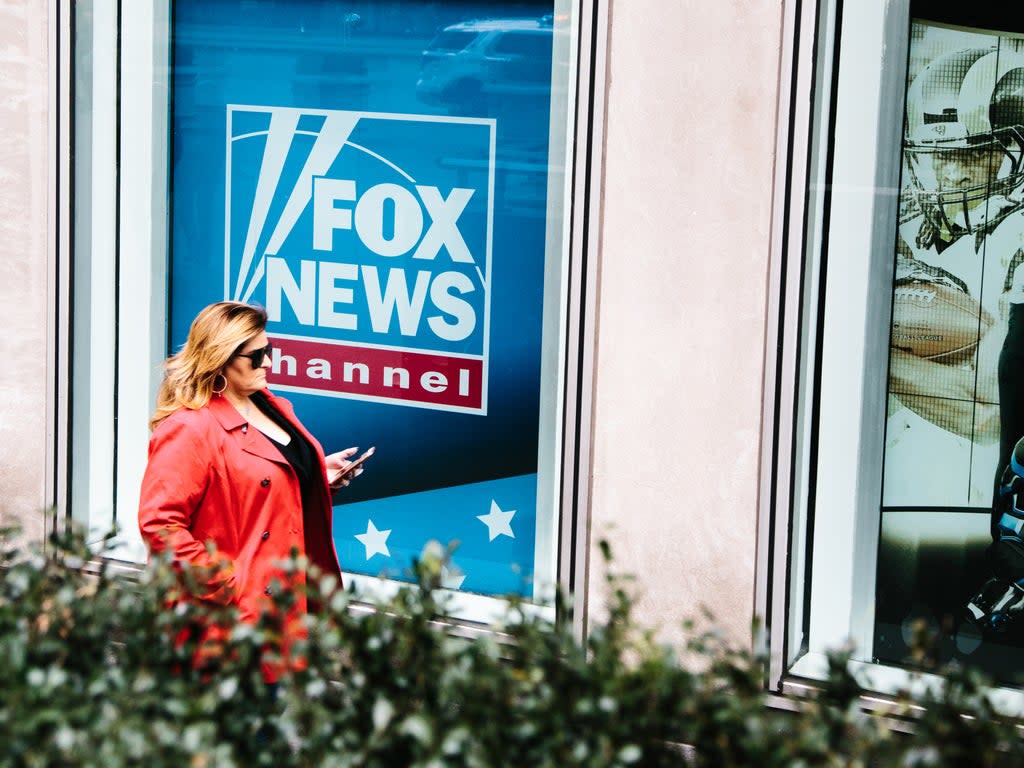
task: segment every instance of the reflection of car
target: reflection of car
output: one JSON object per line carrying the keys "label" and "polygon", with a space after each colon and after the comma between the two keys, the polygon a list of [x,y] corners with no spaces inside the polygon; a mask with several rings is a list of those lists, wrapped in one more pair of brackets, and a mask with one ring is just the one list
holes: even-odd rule
{"label": "reflection of car", "polygon": [[421,71],[417,86],[417,96],[425,102],[444,105],[453,111],[468,114],[485,112],[499,100],[546,97],[550,92],[553,27],[549,16],[542,18],[490,19],[461,22],[444,28],[424,50]]}

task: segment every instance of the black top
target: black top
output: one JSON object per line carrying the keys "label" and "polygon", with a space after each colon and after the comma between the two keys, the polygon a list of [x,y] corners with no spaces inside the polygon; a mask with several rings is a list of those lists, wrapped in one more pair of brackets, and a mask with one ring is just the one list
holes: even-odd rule
{"label": "black top", "polygon": [[261,392],[257,392],[250,396],[257,408],[288,434],[291,440],[285,445],[271,438],[267,437],[292,467],[299,481],[303,514],[305,552],[311,551],[310,542],[318,540],[329,540],[330,533],[326,530],[326,520],[319,502],[320,496],[320,464],[316,449],[302,433],[280,412],[270,404],[266,396]]}

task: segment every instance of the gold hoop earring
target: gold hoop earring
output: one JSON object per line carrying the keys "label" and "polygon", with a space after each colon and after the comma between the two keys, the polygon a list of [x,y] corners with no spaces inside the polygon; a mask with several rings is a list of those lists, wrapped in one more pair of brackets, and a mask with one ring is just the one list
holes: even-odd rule
{"label": "gold hoop earring", "polygon": [[[226,390],[227,386],[227,382],[226,378],[223,374],[217,373],[214,378],[214,386],[212,390],[213,394],[220,395]],[[219,390],[215,386],[217,378],[223,379],[223,385]]]}

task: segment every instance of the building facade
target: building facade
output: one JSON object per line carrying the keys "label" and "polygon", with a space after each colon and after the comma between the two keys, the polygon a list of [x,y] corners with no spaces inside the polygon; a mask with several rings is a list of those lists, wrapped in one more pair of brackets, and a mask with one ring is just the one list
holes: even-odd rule
{"label": "building facade", "polygon": [[120,526],[117,559],[145,560],[132,523],[160,360],[182,343],[190,318],[207,302],[236,297],[268,306],[275,382],[328,447],[377,445],[374,466],[336,507],[335,541],[345,569],[374,590],[429,539],[460,540],[451,584],[461,617],[485,622],[511,590],[542,603],[555,583],[576,591],[580,632],[603,603],[599,540],[611,541],[617,570],[637,574],[640,620],[678,642],[682,621],[707,606],[733,639],[769,651],[771,689],[791,691],[822,675],[825,651],[852,641],[855,663],[882,693],[906,683],[909,634],[920,619],[940,632],[942,652],[1014,682],[1015,628],[978,594],[995,574],[1012,604],[1014,574],[997,570],[987,552],[992,498],[1014,437],[1013,376],[998,372],[1000,354],[1012,355],[1019,192],[1024,163],[1020,29],[983,3],[963,12],[940,3],[598,2],[355,2],[27,0],[0,9],[4,64],[1,210],[4,318],[2,516],[34,541],[67,515],[96,532]]}

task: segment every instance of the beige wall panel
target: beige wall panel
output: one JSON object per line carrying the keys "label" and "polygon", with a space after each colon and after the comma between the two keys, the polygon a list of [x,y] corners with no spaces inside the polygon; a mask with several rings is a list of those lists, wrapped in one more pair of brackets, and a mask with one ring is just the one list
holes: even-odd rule
{"label": "beige wall panel", "polygon": [[42,538],[46,492],[45,473],[47,437],[46,394],[48,228],[52,226],[48,210],[48,78],[47,23],[48,3],[44,0],[26,0],[22,2],[0,2],[0,152],[0,347],[3,363],[0,370],[0,525],[7,526],[19,522],[28,538]]}
{"label": "beige wall panel", "polygon": [[[665,639],[679,639],[679,623],[707,602],[732,638],[748,644],[753,608],[762,372],[781,16],[780,2],[735,0],[623,0],[613,3],[610,40],[597,361],[592,496],[592,540],[605,535],[613,542],[617,569],[640,576],[640,621],[663,628]],[[602,567],[598,556],[591,554],[591,588],[597,593]]]}

